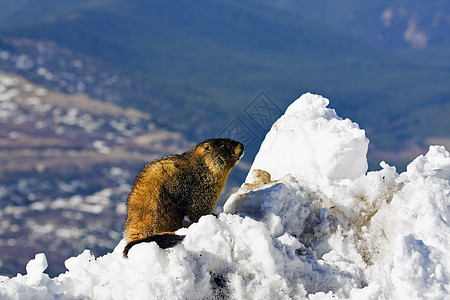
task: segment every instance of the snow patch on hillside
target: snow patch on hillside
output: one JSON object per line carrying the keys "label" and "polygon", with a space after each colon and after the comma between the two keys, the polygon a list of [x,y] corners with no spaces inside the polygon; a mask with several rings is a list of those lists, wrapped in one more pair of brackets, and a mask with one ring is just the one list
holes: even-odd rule
{"label": "snow patch on hillside", "polygon": [[339,118],[334,110],[327,108],[328,100],[318,95],[305,94],[293,103],[267,134],[245,183],[226,202],[223,213],[217,217],[205,216],[187,228],[180,229],[177,233],[187,235],[183,243],[171,249],[162,250],[154,243],[136,245],[129,253],[129,259],[122,259],[123,241],[111,253],[99,258],[93,257],[88,250],[66,261],[67,272],[51,279],[44,273],[47,263],[43,253],[27,264],[27,274],[12,278],[0,277],[0,297],[16,299],[86,298],[99,299],[140,299],[159,298],[182,299],[204,298],[215,299],[306,299],[358,299],[445,298],[450,296],[450,258],[446,253],[450,246],[450,154],[444,147],[432,146],[427,154],[416,158],[402,175],[382,161],[380,171],[367,172],[366,154],[368,142],[363,131],[353,122]]}

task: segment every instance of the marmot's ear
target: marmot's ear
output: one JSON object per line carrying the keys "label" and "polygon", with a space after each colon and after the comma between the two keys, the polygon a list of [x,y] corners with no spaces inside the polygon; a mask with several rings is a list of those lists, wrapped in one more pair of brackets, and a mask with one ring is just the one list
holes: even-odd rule
{"label": "marmot's ear", "polygon": [[195,152],[200,155],[203,155],[211,151],[212,146],[208,143],[203,143],[205,144],[202,144],[196,148]]}

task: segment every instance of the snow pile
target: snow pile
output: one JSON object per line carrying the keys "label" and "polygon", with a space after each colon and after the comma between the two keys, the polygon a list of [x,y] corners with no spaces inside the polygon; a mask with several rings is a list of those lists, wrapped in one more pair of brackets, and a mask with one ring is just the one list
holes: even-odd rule
{"label": "snow pile", "polygon": [[343,120],[327,107],[328,100],[316,95],[306,94],[292,104],[267,134],[246,181],[238,191],[229,198],[218,218],[204,215],[198,222],[177,232],[187,236],[181,245],[164,251],[154,243],[136,245],[131,249],[128,260],[122,258],[123,240],[111,254],[96,258],[87,251],[66,261],[67,272],[51,279],[43,272],[47,266],[45,255],[39,254],[27,266],[27,274],[11,278],[0,278],[0,298],[43,299],[55,298],[132,299],[166,298],[175,299],[271,299],[307,298],[312,299],[357,299],[446,298],[450,296],[450,257],[445,253],[450,247],[450,154],[443,147],[433,146],[426,155],[416,158],[401,175],[397,174],[395,168],[381,162],[381,171],[367,173],[366,151],[368,143],[363,130],[349,120]]}
{"label": "snow pile", "polygon": [[[347,178],[354,179],[365,174],[368,166],[366,156],[368,145],[368,141],[363,130],[359,129],[359,126],[348,119],[344,120],[337,116],[334,110],[326,107],[329,103],[328,99],[310,94],[306,94],[290,105],[283,116],[275,123],[263,142],[250,170],[261,169],[269,172],[274,180],[279,179],[289,173],[298,175],[297,177],[307,180],[310,184],[326,184],[327,179],[343,179]],[[246,181],[251,181],[252,174],[251,170]]]}

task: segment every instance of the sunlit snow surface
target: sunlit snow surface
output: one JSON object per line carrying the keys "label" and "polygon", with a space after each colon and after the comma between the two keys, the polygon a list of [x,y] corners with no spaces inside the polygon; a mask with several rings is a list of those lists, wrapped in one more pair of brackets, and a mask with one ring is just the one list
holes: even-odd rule
{"label": "sunlit snow surface", "polygon": [[66,261],[67,272],[51,279],[44,272],[47,262],[44,254],[39,254],[26,266],[27,274],[12,278],[0,277],[0,298],[25,299],[162,299],[306,299],[415,299],[419,298],[440,299],[450,297],[450,256],[446,253],[450,247],[450,154],[442,147],[433,145],[425,156],[420,156],[410,163],[406,172],[399,175],[394,168],[382,162],[380,171],[367,173],[366,155],[368,143],[364,132],[353,121],[340,119],[332,109],[327,108],[328,100],[317,95],[305,94],[293,103],[267,134],[246,181],[239,190],[228,199],[219,217],[206,216],[187,228],[180,229],[178,233],[187,235],[183,243],[169,250],[163,250],[153,243],[136,245],[131,249],[128,260],[122,258],[123,240],[111,254],[95,259],[88,250]]}

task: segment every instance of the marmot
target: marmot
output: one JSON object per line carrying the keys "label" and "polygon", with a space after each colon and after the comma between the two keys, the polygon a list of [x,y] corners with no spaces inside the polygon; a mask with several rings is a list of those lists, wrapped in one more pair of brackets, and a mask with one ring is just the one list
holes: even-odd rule
{"label": "marmot", "polygon": [[227,138],[218,138],[204,141],[185,153],[166,157],[147,164],[136,178],[127,203],[127,218],[124,230],[124,238],[127,243],[122,255],[126,258],[131,247],[137,243],[154,241],[162,248],[172,247],[182,240],[185,236],[178,236],[173,232],[182,227],[183,218],[187,216],[191,222],[197,222],[201,216],[212,213],[215,205],[224,186],[229,173],[243,155],[244,147],[242,143]]}

